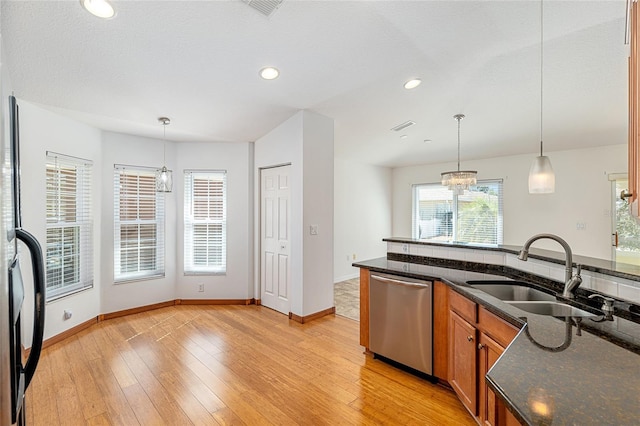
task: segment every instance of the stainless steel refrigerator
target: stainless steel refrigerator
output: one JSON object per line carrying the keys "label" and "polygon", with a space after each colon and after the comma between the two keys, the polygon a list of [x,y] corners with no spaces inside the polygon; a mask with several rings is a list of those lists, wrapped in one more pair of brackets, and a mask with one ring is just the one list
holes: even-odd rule
{"label": "stainless steel refrigerator", "polygon": [[[0,224],[0,258],[2,270],[0,274],[0,426],[25,424],[25,393],[34,375],[41,352],[44,332],[45,280],[42,250],[36,238],[22,228],[20,199],[22,195],[20,189],[20,145],[19,108],[15,96],[3,97],[1,143],[0,157],[2,164],[0,213],[2,217]],[[21,270],[21,261],[25,256],[30,257],[33,282],[23,282]],[[28,317],[33,317],[33,342],[23,342],[23,324]],[[33,312],[25,312],[25,296],[34,297],[33,307]],[[30,348],[27,356],[24,348]]]}

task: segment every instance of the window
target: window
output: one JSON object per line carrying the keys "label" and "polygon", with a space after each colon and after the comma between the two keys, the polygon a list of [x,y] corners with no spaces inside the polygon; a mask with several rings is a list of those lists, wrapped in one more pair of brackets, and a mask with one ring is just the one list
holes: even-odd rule
{"label": "window", "polygon": [[114,171],[114,281],[118,282],[158,277],[164,276],[164,194],[156,192],[156,169],[116,165]]}
{"label": "window", "polygon": [[640,265],[640,225],[635,217],[631,213],[628,202],[629,201],[621,199],[620,195],[622,191],[629,192],[629,183],[627,174],[610,174],[609,178],[612,182],[612,195],[613,211],[616,213],[612,215],[614,232],[612,240],[613,256],[613,260],[617,262],[635,265]]}
{"label": "window", "polygon": [[413,234],[414,238],[434,241],[470,243],[492,245],[501,244],[503,240],[503,180],[485,180],[472,187],[462,195],[457,196],[445,187],[439,184],[426,184],[414,185],[413,204]]}
{"label": "window", "polygon": [[224,274],[226,270],[226,171],[187,171],[185,172],[184,227],[184,274]]}
{"label": "window", "polygon": [[92,162],[47,151],[46,174],[46,299],[49,301],[93,286],[93,253],[91,205],[91,184]]}

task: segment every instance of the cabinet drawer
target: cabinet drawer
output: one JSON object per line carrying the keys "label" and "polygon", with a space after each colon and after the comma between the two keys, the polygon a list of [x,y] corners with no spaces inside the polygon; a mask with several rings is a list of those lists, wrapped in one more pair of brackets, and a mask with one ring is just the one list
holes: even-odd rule
{"label": "cabinet drawer", "polygon": [[504,347],[508,346],[515,337],[519,330],[515,327],[488,311],[481,306],[478,310],[478,328],[482,329],[484,333],[488,335],[498,343]]}
{"label": "cabinet drawer", "polygon": [[455,291],[451,291],[449,299],[450,299],[450,307],[463,318],[472,324],[475,324],[477,320],[477,304],[466,298]]}

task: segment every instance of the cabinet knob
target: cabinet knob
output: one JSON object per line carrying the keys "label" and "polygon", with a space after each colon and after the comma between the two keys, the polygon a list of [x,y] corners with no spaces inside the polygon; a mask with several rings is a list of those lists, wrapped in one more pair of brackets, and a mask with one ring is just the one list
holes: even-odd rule
{"label": "cabinet knob", "polygon": [[470,342],[474,341],[473,340],[473,338],[470,334],[468,337],[467,335],[467,340]]}
{"label": "cabinet knob", "polygon": [[478,344],[478,349],[481,350],[485,347],[485,345],[481,343]]}

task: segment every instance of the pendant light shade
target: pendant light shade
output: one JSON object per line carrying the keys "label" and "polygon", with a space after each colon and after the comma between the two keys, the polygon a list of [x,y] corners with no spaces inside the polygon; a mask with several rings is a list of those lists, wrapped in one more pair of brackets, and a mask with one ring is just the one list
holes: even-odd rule
{"label": "pendant light shade", "polygon": [[455,195],[461,195],[473,185],[477,184],[477,171],[460,171],[460,122],[465,116],[462,114],[458,114],[453,117],[458,123],[458,134],[457,171],[450,171],[441,173],[441,182],[443,186],[447,186],[449,190],[452,190]]}
{"label": "pendant light shade", "polygon": [[535,158],[531,165],[528,179],[529,193],[534,194],[541,194],[554,193],[555,189],[555,176],[549,157],[542,154],[542,141],[541,143],[541,155]]}
{"label": "pendant light shade", "polygon": [[540,58],[540,156],[535,158],[530,168],[528,182],[529,194],[546,194],[555,192],[555,175],[549,157],[543,155],[543,66],[543,1],[541,0],[540,7],[540,33],[541,37]]}
{"label": "pendant light shade", "polygon": [[172,192],[173,179],[172,178],[172,171],[167,169],[166,164],[166,126],[170,124],[170,119],[166,117],[161,117],[157,120],[163,125],[163,167],[157,171],[156,176],[156,192],[163,192],[167,193]]}

